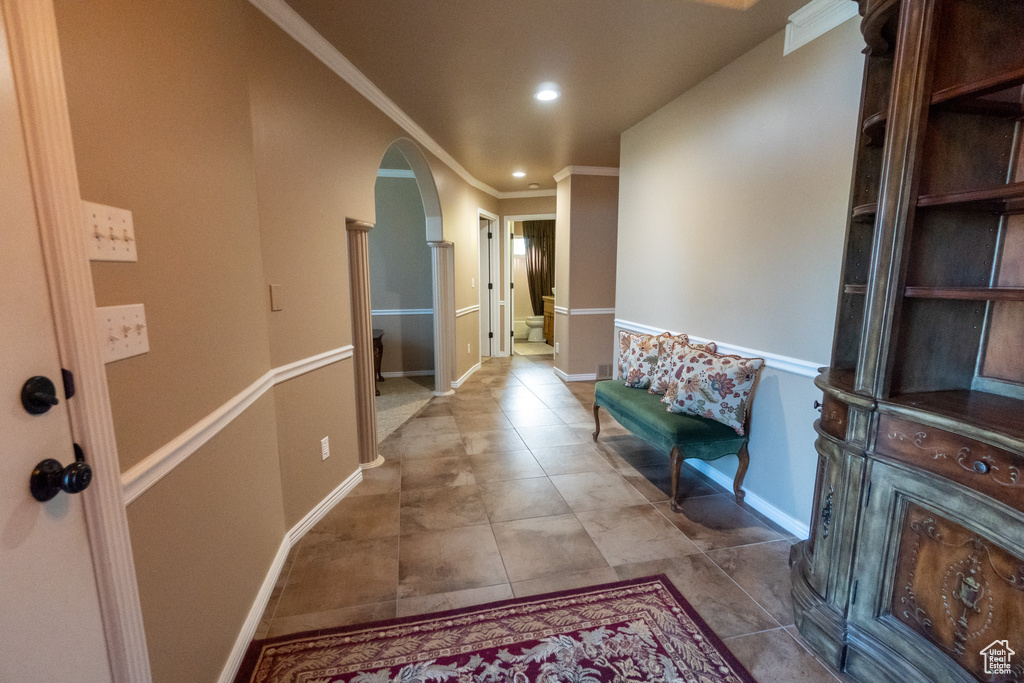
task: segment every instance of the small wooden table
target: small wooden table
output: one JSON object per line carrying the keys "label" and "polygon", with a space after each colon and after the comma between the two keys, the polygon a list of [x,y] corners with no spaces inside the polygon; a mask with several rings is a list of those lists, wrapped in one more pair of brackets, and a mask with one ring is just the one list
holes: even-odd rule
{"label": "small wooden table", "polygon": [[[383,382],[384,378],[381,374],[381,364],[383,353],[383,349],[382,338],[384,334],[384,330],[379,328],[372,328],[373,341],[372,339],[375,377],[375,382]],[[380,390],[375,388],[375,395],[380,396]]]}

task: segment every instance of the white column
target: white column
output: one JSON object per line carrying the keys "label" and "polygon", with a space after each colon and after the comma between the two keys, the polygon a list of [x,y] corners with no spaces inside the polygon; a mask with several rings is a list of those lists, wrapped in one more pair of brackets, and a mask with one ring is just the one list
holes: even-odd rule
{"label": "white column", "polygon": [[440,396],[450,395],[454,392],[451,386],[454,368],[455,331],[454,314],[454,302],[452,286],[453,280],[453,243],[444,241],[430,241],[433,277],[434,345],[435,395]]}
{"label": "white column", "polygon": [[348,219],[346,223],[348,242],[354,371],[359,462],[362,468],[374,467],[383,464],[383,458],[378,455],[375,404],[375,390],[373,356],[368,243],[368,231],[374,226],[370,223]]}

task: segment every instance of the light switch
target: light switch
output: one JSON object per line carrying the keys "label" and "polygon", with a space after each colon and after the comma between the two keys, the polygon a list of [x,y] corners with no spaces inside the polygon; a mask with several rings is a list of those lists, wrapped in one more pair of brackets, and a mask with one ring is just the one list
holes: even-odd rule
{"label": "light switch", "polygon": [[283,310],[283,304],[282,285],[278,284],[270,284],[270,293],[271,311],[279,311]]}
{"label": "light switch", "polygon": [[108,363],[149,352],[148,331],[143,304],[129,305],[101,307],[96,309],[98,331],[99,331],[104,363]]}
{"label": "light switch", "polygon": [[107,206],[82,200],[83,223],[87,238],[89,260],[96,261],[137,262],[137,255],[132,214],[130,210]]}

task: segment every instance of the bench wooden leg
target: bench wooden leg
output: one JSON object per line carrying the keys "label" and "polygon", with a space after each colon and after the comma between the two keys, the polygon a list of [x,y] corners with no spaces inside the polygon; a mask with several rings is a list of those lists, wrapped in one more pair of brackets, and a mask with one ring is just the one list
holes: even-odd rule
{"label": "bench wooden leg", "polygon": [[593,441],[597,442],[600,431],[599,407],[596,403],[593,409],[595,424],[595,430],[593,433]]}
{"label": "bench wooden leg", "polygon": [[670,455],[671,495],[671,500],[670,504],[673,512],[679,512],[678,497],[678,491],[681,468],[684,458],[682,450],[677,444],[672,449]]}
{"label": "bench wooden leg", "polygon": [[734,493],[737,503],[742,503],[746,494],[742,489],[743,482],[749,463],[749,456],[747,443],[744,443],[737,454],[739,461],[738,468],[734,480]]}

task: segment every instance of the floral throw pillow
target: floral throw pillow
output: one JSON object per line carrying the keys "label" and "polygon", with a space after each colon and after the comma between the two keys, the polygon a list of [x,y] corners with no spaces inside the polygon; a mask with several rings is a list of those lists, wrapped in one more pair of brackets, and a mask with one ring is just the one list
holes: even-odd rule
{"label": "floral throw pillow", "polygon": [[720,355],[691,347],[673,374],[676,383],[662,401],[668,404],[668,411],[695,415],[711,419],[732,427],[738,434],[743,435],[750,394],[765,360],[761,358],[745,358],[729,355]]}
{"label": "floral throw pillow", "polygon": [[633,388],[648,388],[651,384],[651,379],[659,360],[660,340],[669,336],[667,332],[659,336],[631,333],[620,329],[619,334],[618,377],[624,380],[624,385]]}
{"label": "floral throw pillow", "polygon": [[685,349],[690,348],[707,351],[711,353],[717,353],[717,347],[715,343],[700,344],[689,342],[686,334],[675,337],[659,337],[660,346],[657,365],[651,379],[649,393],[656,394],[664,394],[678,384],[678,378],[673,376],[678,364],[687,353]]}

